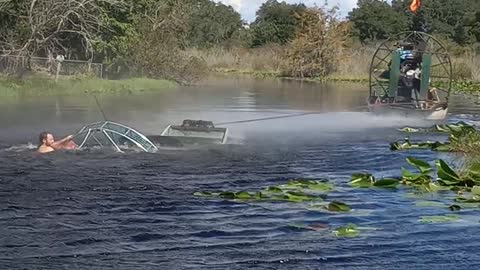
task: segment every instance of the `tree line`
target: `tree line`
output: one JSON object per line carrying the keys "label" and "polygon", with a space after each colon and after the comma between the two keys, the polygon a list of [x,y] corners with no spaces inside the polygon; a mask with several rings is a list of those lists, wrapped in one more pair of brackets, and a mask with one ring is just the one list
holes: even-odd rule
{"label": "tree line", "polygon": [[286,46],[285,55],[288,65],[287,72],[296,76],[317,76],[329,73],[335,69],[335,56],[348,39],[363,42],[373,42],[384,39],[395,33],[410,30],[418,30],[436,34],[463,46],[468,46],[480,42],[480,0],[423,0],[421,9],[415,15],[407,9],[412,0],[393,0],[391,4],[380,0],[358,0],[358,7],[352,10],[345,19],[338,19],[335,9],[309,8],[302,4],[290,4],[273,0],[268,0],[257,10],[255,21],[247,25],[232,7],[208,0],[1,0],[0,5],[0,53],[27,57],[36,56],[50,57],[59,54],[65,55],[67,59],[78,59],[106,63],[111,77],[131,74],[172,79],[182,82],[195,79],[206,69],[202,60],[185,52],[190,48],[204,49],[214,47],[228,48],[235,47],[256,48],[271,43]]}

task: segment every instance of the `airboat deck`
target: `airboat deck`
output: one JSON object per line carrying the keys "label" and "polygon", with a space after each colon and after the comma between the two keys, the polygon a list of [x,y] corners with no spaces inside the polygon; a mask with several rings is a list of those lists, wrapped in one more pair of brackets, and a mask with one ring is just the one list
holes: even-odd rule
{"label": "airboat deck", "polygon": [[194,120],[184,120],[181,125],[170,125],[158,136],[149,136],[150,139],[162,145],[177,146],[207,144],[225,144],[228,136],[228,128],[223,128],[215,127],[212,121]]}
{"label": "airboat deck", "polygon": [[406,32],[387,40],[380,45],[373,56],[370,66],[370,92],[367,101],[370,112],[379,115],[393,115],[434,120],[442,120],[446,118],[448,111],[448,101],[451,89],[452,75],[452,63],[445,47],[431,35],[421,32]]}

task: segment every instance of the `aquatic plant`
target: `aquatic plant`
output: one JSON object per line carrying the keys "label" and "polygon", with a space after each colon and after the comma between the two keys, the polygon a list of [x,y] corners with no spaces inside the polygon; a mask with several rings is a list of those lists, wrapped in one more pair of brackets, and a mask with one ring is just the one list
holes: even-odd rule
{"label": "aquatic plant", "polygon": [[402,141],[397,141],[390,144],[390,148],[392,151],[413,149],[426,149],[434,151],[439,151],[460,152],[480,155],[480,131],[475,128],[475,127],[464,122],[459,122],[451,124],[435,125],[429,128],[423,129],[409,127],[405,127],[399,130],[403,132],[413,133],[418,132],[437,132],[449,134],[448,142],[428,141],[412,143],[407,137]]}
{"label": "aquatic plant", "polygon": [[351,208],[346,204],[342,202],[338,201],[332,201],[324,208],[326,209],[333,212],[347,212],[351,211]]}
{"label": "aquatic plant", "polygon": [[357,225],[351,223],[346,226],[339,227],[334,230],[333,232],[336,237],[357,237],[359,234],[359,230]]}
{"label": "aquatic plant", "polygon": [[350,181],[350,185],[361,188],[377,187],[388,188],[395,188],[399,183],[399,179],[387,178],[376,180],[375,178],[372,174],[366,173],[358,173],[352,175]]}
{"label": "aquatic plant", "polygon": [[447,143],[443,143],[436,141],[435,142],[429,141],[414,143],[413,143],[407,138],[405,138],[404,141],[397,141],[390,144],[390,150],[395,151],[401,150],[420,149],[426,149],[434,151],[451,151],[450,145],[447,141]]}
{"label": "aquatic plant", "polygon": [[457,221],[461,218],[457,215],[453,215],[449,214],[451,215],[447,215],[441,216],[442,215],[434,216],[422,216],[419,221],[422,223],[441,223]]}
{"label": "aquatic plant", "polygon": [[300,202],[313,201],[322,201],[325,197],[325,193],[334,190],[333,185],[323,180],[319,181],[319,180],[293,179],[286,183],[275,186],[270,186],[256,192],[240,191],[235,192],[233,191],[221,191],[215,192],[203,191],[194,193],[195,196],[208,197],[214,197],[233,200],[269,201],[284,201],[300,203]]}

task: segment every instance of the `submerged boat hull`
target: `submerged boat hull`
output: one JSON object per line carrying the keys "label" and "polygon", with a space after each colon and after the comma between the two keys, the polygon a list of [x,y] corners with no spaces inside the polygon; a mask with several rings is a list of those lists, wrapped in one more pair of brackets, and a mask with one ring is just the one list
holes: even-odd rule
{"label": "submerged boat hull", "polygon": [[425,109],[409,108],[401,106],[390,104],[369,104],[369,111],[376,115],[389,116],[399,116],[409,118],[416,118],[428,120],[433,120],[438,121],[443,120],[447,117],[448,111],[448,106],[443,106],[432,109]]}

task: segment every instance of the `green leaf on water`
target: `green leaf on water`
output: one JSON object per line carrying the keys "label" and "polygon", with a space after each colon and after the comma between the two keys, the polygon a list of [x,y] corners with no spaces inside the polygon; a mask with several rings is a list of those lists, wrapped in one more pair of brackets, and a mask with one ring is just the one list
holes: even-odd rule
{"label": "green leaf on water", "polygon": [[351,177],[350,184],[355,187],[360,187],[364,188],[367,187],[371,187],[375,181],[375,179],[373,175],[372,174],[364,173],[356,173],[358,174],[353,174]]}
{"label": "green leaf on water", "polygon": [[333,231],[335,236],[338,237],[356,237],[359,235],[359,231],[357,226],[354,224],[348,224],[347,226],[343,226],[338,228]]}
{"label": "green leaf on water", "polygon": [[321,200],[321,198],[317,196],[315,196],[301,192],[299,192],[287,191],[285,194],[285,199],[291,202],[300,202],[317,200]]}
{"label": "green leaf on water", "polygon": [[432,192],[445,191],[450,190],[450,188],[445,186],[441,186],[435,183],[431,182],[430,182],[420,186],[422,187],[424,191],[428,192]]}
{"label": "green leaf on water", "polygon": [[444,203],[432,201],[419,201],[415,203],[416,206],[421,207],[445,207],[446,205]]}
{"label": "green leaf on water", "polygon": [[338,201],[332,201],[331,204],[330,202],[326,208],[327,210],[335,212],[347,212],[351,211],[351,208],[346,204],[342,202]]}
{"label": "green leaf on water", "polygon": [[281,185],[277,186],[277,188],[284,189],[299,189],[306,190],[321,191],[328,192],[333,190],[334,189],[333,185],[324,181],[312,180],[300,179],[296,179],[298,180],[291,180],[286,184]]}
{"label": "green leaf on water", "polygon": [[215,193],[206,191],[198,191],[200,192],[196,192],[192,195],[196,196],[205,197],[211,197],[219,195],[217,194],[219,193]]}
{"label": "green leaf on water", "polygon": [[437,167],[437,174],[439,178],[439,182],[440,182],[446,185],[454,185],[459,183],[460,182],[460,178],[456,172],[451,168],[449,166],[447,163],[440,159],[435,162],[435,163]]}
{"label": "green leaf on water", "polygon": [[442,223],[458,221],[460,218],[460,216],[456,215],[446,215],[442,216],[423,216],[420,218],[420,222],[423,223]]}
{"label": "green leaf on water", "polygon": [[409,157],[406,159],[409,164],[415,167],[422,173],[427,173],[431,171],[432,169],[431,165],[426,162],[412,157]]}
{"label": "green leaf on water", "polygon": [[388,188],[395,188],[399,183],[400,182],[396,179],[384,178],[385,179],[381,179],[374,182],[373,186],[377,187]]}
{"label": "green leaf on water", "polygon": [[240,191],[235,193],[235,199],[246,200],[251,199],[253,197],[249,192],[245,191]]}
{"label": "green leaf on water", "polygon": [[225,199],[235,199],[235,194],[234,192],[224,191],[225,192],[221,192],[218,196]]}

